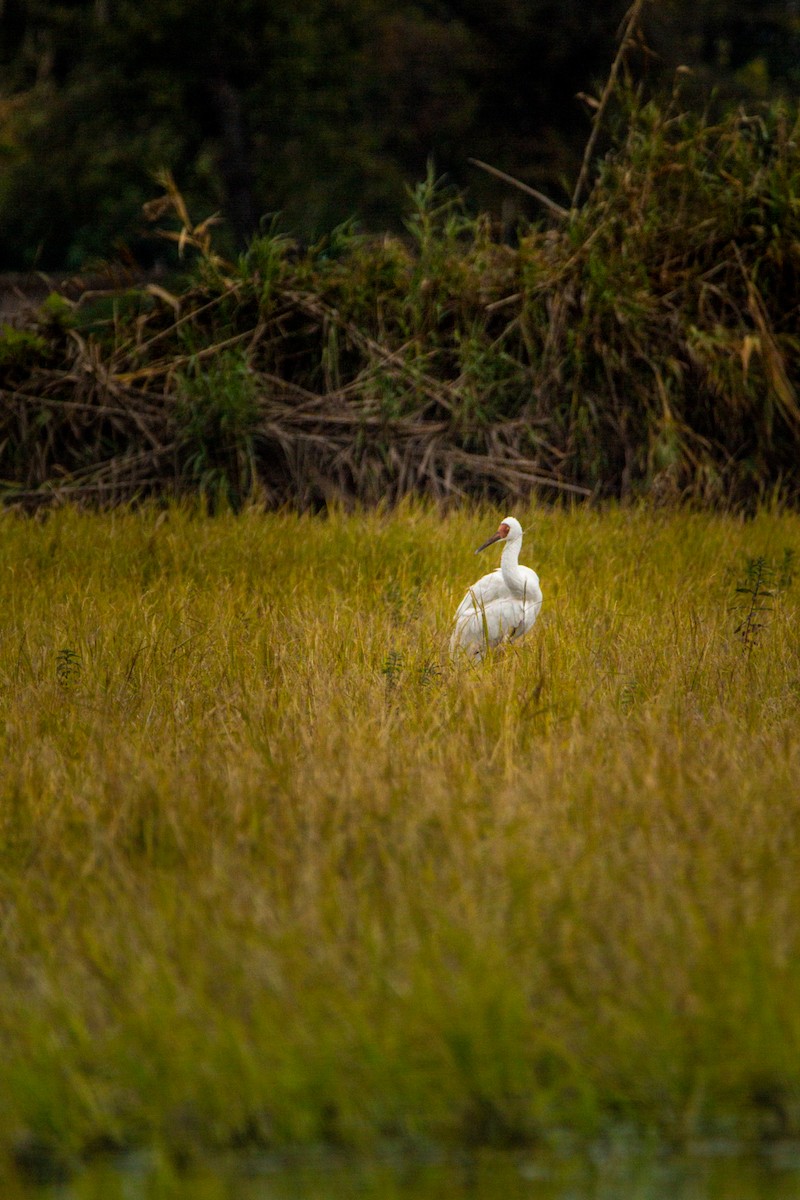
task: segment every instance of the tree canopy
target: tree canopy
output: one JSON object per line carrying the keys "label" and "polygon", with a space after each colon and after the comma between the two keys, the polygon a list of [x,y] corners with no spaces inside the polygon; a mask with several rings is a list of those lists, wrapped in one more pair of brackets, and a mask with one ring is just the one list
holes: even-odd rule
{"label": "tree canopy", "polygon": [[[424,176],[428,159],[458,187],[468,187],[476,205],[497,211],[509,190],[469,166],[469,157],[482,159],[561,200],[570,192],[589,127],[591,107],[577,95],[596,91],[610,63],[627,0],[589,6],[582,0],[497,0],[490,6],[471,0],[297,0],[292,5],[270,5],[258,0],[229,0],[213,5],[196,0],[6,0],[2,7],[0,124],[0,268],[73,268],[118,253],[145,261],[156,252],[145,236],[140,207],[156,191],[152,175],[166,167],[178,181],[196,212],[222,211],[232,245],[244,243],[266,214],[279,213],[286,226],[306,238],[354,216],[367,228],[390,228],[400,220],[406,184]],[[694,68],[694,99],[702,105],[714,87],[723,101],[796,90],[800,82],[800,21],[790,0],[666,0],[648,13],[642,69],[652,81],[668,83],[679,63]]]}

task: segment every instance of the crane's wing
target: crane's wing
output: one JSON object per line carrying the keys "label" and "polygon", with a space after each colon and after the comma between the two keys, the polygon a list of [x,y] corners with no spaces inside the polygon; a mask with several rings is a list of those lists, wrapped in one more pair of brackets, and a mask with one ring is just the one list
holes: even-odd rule
{"label": "crane's wing", "polygon": [[497,646],[503,640],[512,640],[522,635],[527,607],[522,601],[507,595],[486,604],[469,608],[456,620],[450,643],[451,656],[455,656],[459,651],[465,651],[472,657],[483,657],[487,647]]}
{"label": "crane's wing", "polygon": [[500,570],[485,576],[469,589],[456,614],[450,644],[451,658],[464,651],[472,658],[482,658],[488,647],[495,646],[504,641],[516,641],[525,635],[535,622],[542,604],[542,595],[537,574],[529,568],[520,568],[524,573],[524,591],[522,596],[512,595],[502,578]]}
{"label": "crane's wing", "polygon": [[498,600],[505,598],[509,595],[508,589],[503,579],[501,570],[499,568],[482,577],[468,589],[457,610],[454,618],[457,623],[469,613],[482,609]]}
{"label": "crane's wing", "polygon": [[521,571],[524,577],[524,597],[523,632],[527,632],[534,623],[542,606],[543,598],[538,576],[531,568],[522,567]]}

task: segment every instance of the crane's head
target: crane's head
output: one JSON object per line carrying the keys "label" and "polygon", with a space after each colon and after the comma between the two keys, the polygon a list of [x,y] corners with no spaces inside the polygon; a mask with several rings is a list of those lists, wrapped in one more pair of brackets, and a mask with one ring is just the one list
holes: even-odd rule
{"label": "crane's head", "polygon": [[523,532],[521,525],[515,518],[509,516],[504,519],[499,526],[497,532],[481,545],[475,552],[477,554],[492,544],[499,541],[521,541]]}

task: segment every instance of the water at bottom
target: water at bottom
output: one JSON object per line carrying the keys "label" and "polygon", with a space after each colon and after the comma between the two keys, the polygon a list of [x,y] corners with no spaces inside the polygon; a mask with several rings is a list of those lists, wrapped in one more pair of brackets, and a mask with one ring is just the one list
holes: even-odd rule
{"label": "water at bottom", "polygon": [[732,1142],[702,1143],[679,1155],[607,1145],[579,1155],[527,1152],[481,1152],[447,1157],[390,1155],[378,1160],[353,1161],[322,1153],[299,1162],[266,1155],[241,1155],[178,1171],[166,1157],[148,1153],[120,1155],[98,1161],[66,1178],[37,1182],[13,1173],[3,1181],[3,1200],[800,1200],[800,1144],[779,1143],[762,1152],[746,1152]]}

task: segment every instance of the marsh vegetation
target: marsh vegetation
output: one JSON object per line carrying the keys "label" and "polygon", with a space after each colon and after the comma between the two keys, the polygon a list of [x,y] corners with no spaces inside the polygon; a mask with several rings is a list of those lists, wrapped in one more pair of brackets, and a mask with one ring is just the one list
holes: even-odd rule
{"label": "marsh vegetation", "polygon": [[517,510],[527,529],[524,558],[540,572],[546,604],[530,638],[474,668],[450,666],[445,652],[450,617],[474,570],[473,549],[498,523],[493,508],[450,514],[409,502],[397,509],[315,517],[247,511],[210,518],[176,507],[95,514],[63,508],[35,522],[7,512],[0,524],[1,881],[0,1030],[4,1047],[0,1147],[24,1161],[40,1153],[69,1161],[95,1147],[157,1145],[179,1155],[210,1147],[330,1144],[365,1150],[389,1139],[409,1144],[536,1145],[561,1127],[587,1137],[621,1125],[676,1141],[713,1133],[764,1140],[800,1135],[800,815],[800,649],[796,569],[800,518],[764,510],[753,520],[686,512]]}

